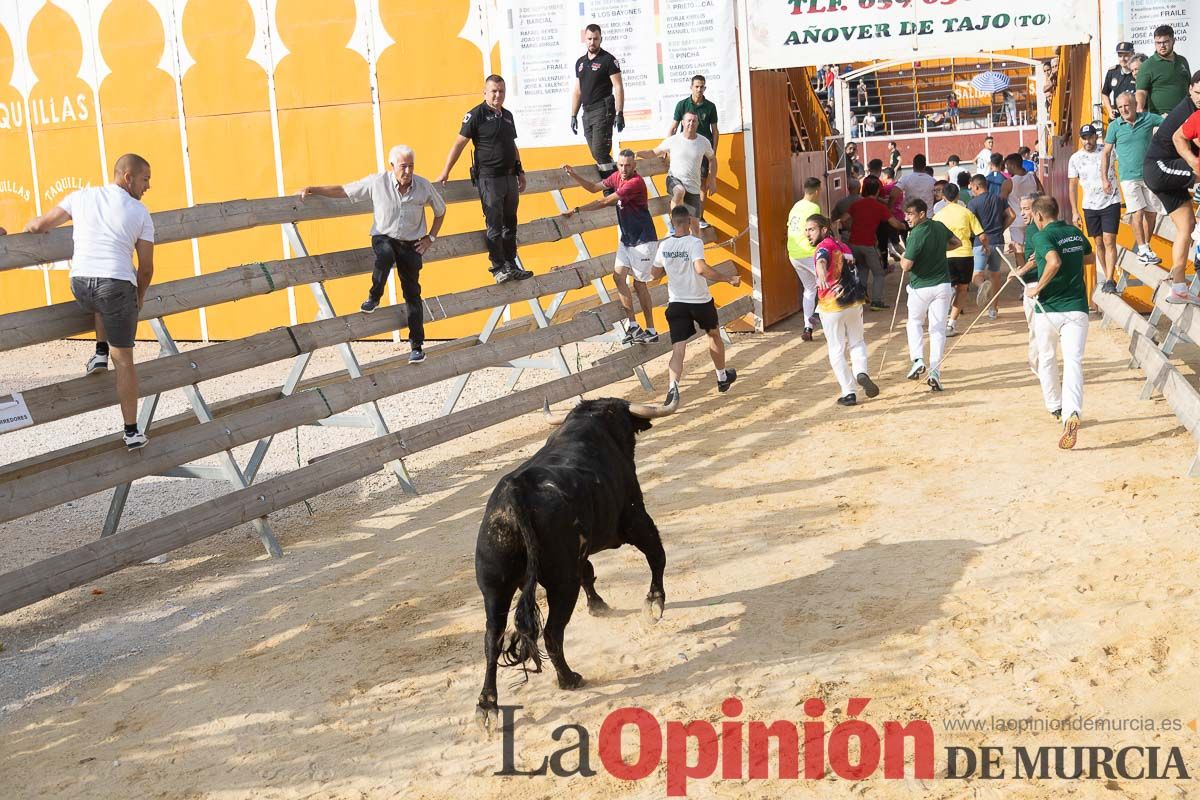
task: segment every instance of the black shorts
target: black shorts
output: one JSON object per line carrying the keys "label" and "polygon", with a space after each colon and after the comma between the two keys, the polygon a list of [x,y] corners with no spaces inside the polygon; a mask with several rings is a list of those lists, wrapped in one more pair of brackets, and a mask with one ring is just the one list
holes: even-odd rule
{"label": "black shorts", "polygon": [[1083,209],[1086,232],[1089,237],[1096,237],[1102,234],[1117,234],[1120,225],[1121,203],[1117,202],[1103,209],[1097,210]]}
{"label": "black shorts", "polygon": [[1146,158],[1143,165],[1143,181],[1159,200],[1169,215],[1186,203],[1191,203],[1190,189],[1194,176],[1189,164],[1181,158],[1167,160]]}
{"label": "black shorts", "polygon": [[720,327],[715,302],[711,299],[705,303],[690,303],[673,301],[668,303],[665,314],[668,324],[671,344],[687,341],[698,329],[708,332]]}
{"label": "black shorts", "polygon": [[969,256],[963,257],[947,257],[948,264],[952,285],[956,286],[961,285],[970,285],[974,271],[974,256]]}

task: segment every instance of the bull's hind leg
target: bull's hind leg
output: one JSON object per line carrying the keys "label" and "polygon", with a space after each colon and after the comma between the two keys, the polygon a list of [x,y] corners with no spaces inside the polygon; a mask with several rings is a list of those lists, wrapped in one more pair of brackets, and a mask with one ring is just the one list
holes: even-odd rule
{"label": "bull's hind leg", "polygon": [[549,609],[544,631],[544,637],[547,653],[557,672],[559,687],[565,689],[575,689],[583,684],[582,676],[571,670],[566,661],[563,649],[565,629],[570,620],[577,602],[580,586],[578,580],[566,585],[547,586],[546,590]]}
{"label": "bull's hind leg", "polygon": [[595,590],[595,571],[588,558],[584,558],[580,564],[581,576],[583,590],[586,596],[588,611],[592,616],[602,616],[611,612],[610,607]]}
{"label": "bull's hind leg", "polygon": [[628,541],[646,556],[651,573],[650,587],[643,606],[643,611],[647,618],[656,621],[663,616],[665,604],[665,591],[663,585],[663,578],[665,567],[665,553],[659,532],[652,519],[643,507],[638,509],[632,513],[627,531]]}
{"label": "bull's hind leg", "polygon": [[477,704],[476,721],[484,730],[491,730],[496,724],[498,712],[497,667],[511,602],[517,588],[515,581],[508,585],[500,586],[490,585],[483,589],[486,615],[486,627],[484,639],[485,660],[486,664],[484,684]]}

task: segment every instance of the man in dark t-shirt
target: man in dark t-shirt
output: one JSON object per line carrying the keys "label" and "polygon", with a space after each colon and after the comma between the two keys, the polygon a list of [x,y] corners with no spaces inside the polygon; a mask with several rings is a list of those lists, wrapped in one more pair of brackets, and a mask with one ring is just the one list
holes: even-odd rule
{"label": "man in dark t-shirt", "polygon": [[1131,58],[1134,53],[1134,48],[1131,42],[1120,42],[1116,48],[1118,63],[1106,73],[1101,90],[1101,95],[1107,121],[1116,118],[1115,110],[1117,98],[1124,93],[1135,93],[1136,87],[1136,80],[1133,75],[1130,65]]}
{"label": "man in dark t-shirt", "polygon": [[[1200,304],[1200,299],[1189,292],[1184,276],[1191,235],[1196,223],[1190,191],[1198,173],[1198,152],[1195,142],[1188,139],[1183,129],[1190,117],[1200,109],[1200,71],[1193,75],[1187,94],[1168,114],[1154,133],[1147,148],[1143,164],[1143,181],[1162,204],[1173,222],[1176,232],[1172,252],[1173,259],[1170,274],[1171,287],[1166,302]],[[1185,151],[1190,155],[1190,160],[1181,156]]]}
{"label": "man in dark t-shirt", "polygon": [[577,59],[574,67],[575,79],[572,92],[571,130],[578,134],[578,114],[582,105],[585,138],[603,179],[615,172],[611,154],[613,126],[621,133],[625,126],[623,114],[624,92],[620,65],[616,58],[601,48],[602,36],[600,26],[591,23],[585,30],[586,54]]}
{"label": "man in dark t-shirt", "polygon": [[449,152],[443,171],[434,181],[444,187],[450,172],[468,143],[474,144],[471,176],[478,189],[484,213],[491,274],[497,283],[528,278],[533,276],[516,263],[516,237],[519,194],[525,190],[526,180],[516,143],[517,132],[513,116],[503,105],[505,94],[505,81],[498,75],[490,75],[485,79],[484,102],[470,110],[464,117],[457,137]]}

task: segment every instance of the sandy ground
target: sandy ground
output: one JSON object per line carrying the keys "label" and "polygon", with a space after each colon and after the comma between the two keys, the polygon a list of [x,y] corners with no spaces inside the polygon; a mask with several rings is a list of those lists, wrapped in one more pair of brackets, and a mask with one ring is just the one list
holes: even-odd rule
{"label": "sandy ground", "polygon": [[[904,381],[902,333],[892,343],[881,397],[852,409],[839,408],[823,345],[802,343],[794,327],[737,339],[730,356],[741,377],[728,395],[717,395],[702,350],[692,352],[681,411],[642,436],[637,459],[646,501],[667,545],[667,614],[655,625],[638,614],[648,579],[644,558],[629,548],[594,557],[599,589],[617,612],[606,618],[588,617],[582,603],[567,633],[567,657],[588,683],[569,693],[545,673],[514,689],[514,671],[501,672],[501,703],[517,704],[516,761],[527,769],[559,747],[550,732],[571,722],[590,731],[592,777],[501,778],[501,739],[477,731],[472,717],[482,678],[482,606],[473,573],[473,546],[483,506],[497,478],[539,447],[547,432],[533,415],[409,461],[424,494],[407,498],[382,475],[317,498],[315,518],[293,509],[274,521],[288,555],[272,563],[243,529],[180,551],[166,565],[137,567],[0,619],[0,786],[5,797],[303,798],[662,797],[665,773],[621,783],[604,772],[595,747],[603,718],[621,706],[641,706],[662,721],[721,720],[720,703],[729,695],[745,702],[744,719],[804,721],[803,700],[822,697],[830,729],[843,719],[849,697],[872,698],[862,718],[880,730],[884,720],[928,719],[936,735],[938,779],[789,781],[697,780],[688,785],[693,797],[1187,797],[1198,791],[1189,780],[944,780],[945,746],[1006,746],[1010,777],[1014,745],[1158,745],[1179,748],[1190,773],[1200,771],[1196,732],[949,732],[948,720],[1001,718],[1194,719],[1199,709],[1195,483],[1181,476],[1196,448],[1162,401],[1139,402],[1140,373],[1127,370],[1124,334],[1093,325],[1086,358],[1086,418],[1076,451],[1057,450],[1058,431],[1024,362],[1025,327],[1012,301],[997,322],[979,325],[950,356],[940,396]],[[104,495],[77,504],[90,523],[46,516],[0,528],[9,564],[90,538]],[[868,315],[873,367],[878,364],[889,317]],[[648,399],[631,380],[608,394]],[[661,387],[665,359],[650,368]]]}

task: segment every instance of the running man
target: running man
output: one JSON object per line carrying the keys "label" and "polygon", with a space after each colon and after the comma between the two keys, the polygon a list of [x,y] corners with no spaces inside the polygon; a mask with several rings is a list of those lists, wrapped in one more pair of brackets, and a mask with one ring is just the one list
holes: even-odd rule
{"label": "running man", "polygon": [[[828,350],[828,357],[841,391],[836,403],[843,406],[852,406],[857,404],[856,385],[861,387],[868,398],[877,397],[879,390],[868,374],[868,352],[864,337],[863,316],[863,289],[856,279],[851,250],[832,235],[830,220],[820,215],[813,215],[806,222],[806,235],[815,250],[814,262],[818,277],[819,312]],[[845,351],[849,348],[850,364],[846,363]]]}
{"label": "running man", "polygon": [[822,214],[817,201],[822,185],[820,179],[811,176],[804,182],[804,197],[794,205],[789,214],[787,244],[789,259],[799,278],[802,289],[802,306],[804,325],[802,341],[813,341],[818,284],[814,258],[816,247],[807,234],[807,223],[810,217]]}
{"label": "running man", "polygon": [[[1094,238],[1097,267],[1104,275],[1102,293],[1116,294],[1115,272],[1116,268],[1116,235],[1120,225],[1121,199],[1115,188],[1116,178],[1112,163],[1105,159],[1098,144],[1099,130],[1091,124],[1085,124],[1079,129],[1084,148],[1072,154],[1068,163],[1069,195],[1074,226],[1081,224],[1078,212],[1080,188],[1083,192],[1082,200],[1083,218],[1088,236]],[[1102,163],[1107,163],[1107,172],[1101,173]]]}
{"label": "running man", "polygon": [[1013,267],[1013,274],[1023,283],[1022,290],[1023,309],[1028,327],[1028,339],[1027,358],[1029,366],[1035,377],[1039,374],[1038,346],[1035,335],[1033,314],[1037,301],[1025,294],[1026,285],[1031,285],[1037,282],[1035,251],[1041,232],[1036,225],[1031,225],[1033,218],[1033,203],[1043,194],[1037,193],[1021,197],[1019,201],[1019,213],[1026,227],[1026,251],[1029,255],[1024,265]]}
{"label": "running man", "polygon": [[1130,213],[1138,260],[1145,264],[1156,265],[1162,262],[1149,245],[1157,214],[1164,213],[1164,209],[1143,179],[1143,166],[1146,152],[1155,128],[1163,123],[1164,117],[1148,112],[1137,112],[1135,99],[1132,93],[1123,93],[1117,96],[1114,106],[1117,114],[1107,129],[1101,161],[1101,178],[1107,183],[1112,155],[1116,153],[1117,171],[1126,209]]}
{"label": "running man", "polygon": [[[1034,326],[1039,355],[1038,374],[1047,410],[1063,421],[1063,431],[1059,443],[1060,449],[1072,449],[1076,444],[1083,399],[1083,375],[1082,364],[1089,323],[1089,303],[1084,277],[1084,257],[1093,250],[1082,231],[1059,220],[1059,203],[1051,196],[1042,196],[1032,203],[1033,221],[1040,231],[1035,240],[1037,281],[1026,286],[1026,297],[1036,298],[1037,304],[1034,310]],[[1061,348],[1063,361],[1061,385],[1055,347]]]}
{"label": "running man", "polygon": [[987,235],[975,214],[959,201],[959,188],[957,184],[949,183],[944,186],[945,204],[934,214],[933,219],[943,224],[962,242],[962,246],[947,252],[947,261],[954,294],[946,329],[947,337],[958,336],[957,321],[965,306],[964,302],[973,277],[974,256],[971,242],[975,236],[985,248],[990,245]]}
{"label": "running man", "polygon": [[878,196],[881,184],[878,178],[870,174],[862,182],[862,197],[849,206],[844,223],[849,225],[850,233],[849,243],[852,249],[859,281],[865,285],[870,275],[870,309],[881,310],[889,307],[884,298],[885,290],[884,267],[877,244],[877,229],[882,224],[886,224],[899,231],[904,231],[904,224],[894,219],[890,209]]}
{"label": "running man", "polygon": [[[971,197],[967,205],[980,221],[988,240],[987,247],[977,241],[973,250],[975,262],[973,279],[977,285],[976,302],[981,309],[988,304],[991,295],[999,292],[1003,282],[1000,275],[1002,260],[996,248],[1004,239],[1004,233],[1016,217],[1014,212],[1000,196],[989,192],[986,177],[978,174],[971,178],[969,186]],[[988,311],[989,319],[996,319],[998,312],[998,300]]]}
{"label": "running man", "polygon": [[666,312],[673,352],[669,364],[670,384],[666,398],[666,405],[673,405],[679,394],[687,341],[699,328],[707,334],[709,353],[716,371],[717,390],[724,394],[737,378],[736,369],[725,367],[725,347],[721,339],[717,310],[706,280],[726,282],[735,287],[741,284],[737,273],[728,278],[711,268],[705,261],[702,241],[691,233],[694,221],[687,206],[677,205],[671,211],[672,234],[660,242],[651,272],[652,278],[668,277],[668,303]]}
{"label": "running man", "polygon": [[923,200],[914,197],[905,204],[906,219],[910,227],[901,268],[909,280],[907,334],[912,365],[906,377],[916,381],[927,369],[923,357],[924,325],[928,318],[930,353],[927,382],[933,392],[942,392],[940,367],[945,348],[947,319],[950,309],[953,291],[946,253],[964,245],[942,222],[927,218],[928,207]]}
{"label": "running man", "polygon": [[636,156],[640,158],[650,158],[656,156],[666,156],[668,163],[666,187],[671,196],[672,207],[685,205],[690,213],[693,236],[699,236],[700,231],[699,218],[703,210],[703,203],[701,195],[703,160],[708,159],[710,166],[706,184],[710,194],[715,193],[717,166],[712,146],[709,140],[698,134],[698,116],[696,112],[684,112],[682,119],[682,132],[670,136],[652,150],[639,151]]}
{"label": "running man", "polygon": [[[593,193],[607,193],[604,197],[562,213],[567,218],[581,211],[616,205],[619,236],[614,265],[614,282],[628,321],[627,331],[622,344],[658,342],[652,315],[653,306],[647,284],[650,280],[657,244],[656,230],[648,206],[648,192],[643,178],[637,172],[633,150],[623,149],[617,158],[617,171],[600,182],[592,182],[581,176],[568,164],[562,169],[583,188]],[[637,323],[633,308],[632,295],[626,279],[630,274],[633,279],[633,290],[637,295],[646,325],[643,329]]]}

